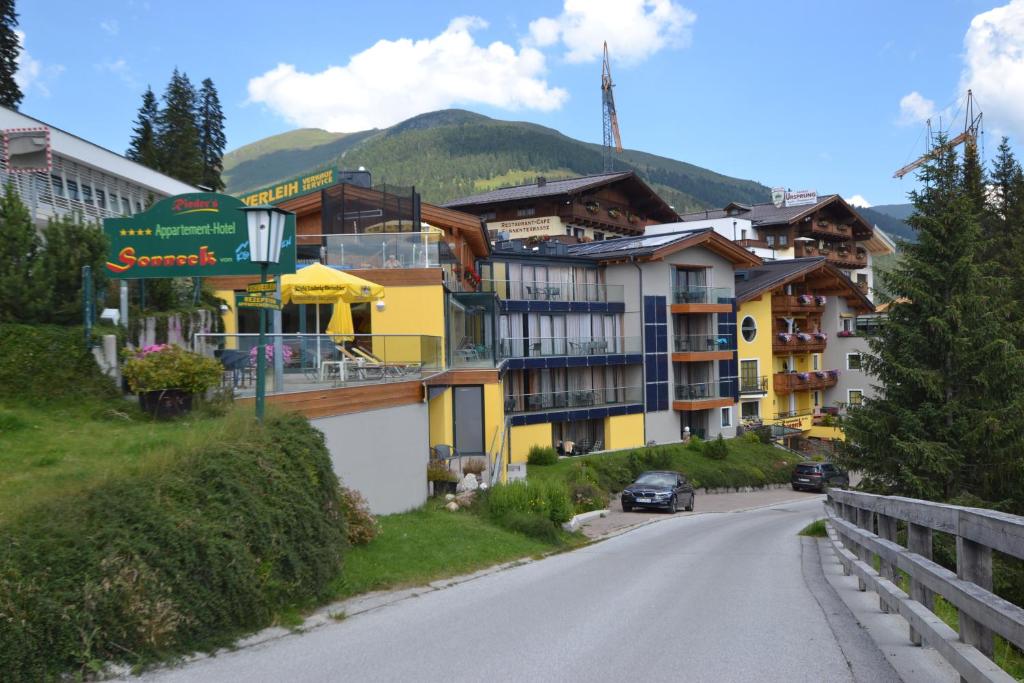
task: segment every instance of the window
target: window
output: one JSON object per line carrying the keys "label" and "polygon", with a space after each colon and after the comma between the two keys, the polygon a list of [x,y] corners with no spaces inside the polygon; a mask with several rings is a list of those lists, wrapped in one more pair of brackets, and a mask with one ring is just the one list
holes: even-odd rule
{"label": "window", "polygon": [[741,402],[741,419],[745,421],[748,420],[756,420],[760,418],[760,401],[747,401],[745,402]]}
{"label": "window", "polygon": [[744,392],[751,391],[762,391],[758,370],[758,360],[754,359],[750,360],[740,360],[740,390]]}
{"label": "window", "polygon": [[813,401],[813,407],[820,407],[821,403],[820,398],[821,400],[821,395],[820,391],[814,391],[812,395]]}
{"label": "window", "polygon": [[491,212],[486,212],[479,215],[479,218],[483,221],[487,222],[488,221],[492,221],[496,219],[496,212],[490,211]]}
{"label": "window", "polygon": [[851,407],[858,407],[862,405],[863,396],[862,395],[862,390],[856,389],[848,390],[848,405]]}
{"label": "window", "polygon": [[765,240],[768,245],[772,247],[776,246],[775,245],[775,237],[776,236],[768,234],[770,235],[766,235]]}
{"label": "window", "polygon": [[724,428],[731,426],[732,415],[732,411],[731,407],[725,407],[721,409],[721,426]]}
{"label": "window", "polygon": [[65,197],[65,193],[63,180],[61,176],[52,173],[51,178],[51,183],[53,190],[54,196],[61,197]]}
{"label": "window", "polygon": [[788,236],[785,234],[779,234],[777,241],[778,246],[786,246],[788,243]]}
{"label": "window", "polygon": [[97,206],[102,209],[106,209],[107,204],[106,201],[106,192],[102,189],[96,189]]}
{"label": "window", "polygon": [[517,209],[517,217],[522,218],[536,216],[536,211],[535,207],[525,207]]}
{"label": "window", "polygon": [[743,338],[746,342],[753,342],[757,334],[757,327],[756,322],[752,316],[746,316],[741,323],[741,331]]}
{"label": "window", "polygon": [[867,292],[868,286],[868,279],[867,274],[863,273],[857,273],[857,284],[863,292]]}
{"label": "window", "polygon": [[861,353],[848,353],[847,356],[846,370],[860,370],[862,366],[861,365]]}
{"label": "window", "polygon": [[121,198],[122,214],[126,216],[131,215],[131,209],[130,200],[126,197],[122,196]]}
{"label": "window", "polygon": [[741,240],[746,240],[747,238],[747,230],[745,229],[741,229],[740,234],[741,232]]}
{"label": "window", "polygon": [[820,356],[819,354],[812,354],[812,371],[818,371],[820,368],[820,364],[819,360]]}
{"label": "window", "polygon": [[72,200],[79,201],[80,197],[77,182],[72,180],[67,180],[66,182],[68,193],[68,197]]}
{"label": "window", "polygon": [[83,201],[88,204],[93,204],[93,189],[90,185],[82,183]]}
{"label": "window", "polygon": [[840,319],[840,330],[845,333],[853,333],[855,329],[855,319],[851,317],[844,317]]}
{"label": "window", "polygon": [[603,232],[595,231],[594,234],[594,241],[602,241],[606,238]]}

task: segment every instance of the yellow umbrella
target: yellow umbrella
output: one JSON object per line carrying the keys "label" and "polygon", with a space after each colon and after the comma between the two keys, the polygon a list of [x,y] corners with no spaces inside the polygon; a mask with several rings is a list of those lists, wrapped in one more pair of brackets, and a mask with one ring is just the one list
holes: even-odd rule
{"label": "yellow umbrella", "polygon": [[[339,341],[351,341],[354,330],[351,313],[350,304],[376,300],[384,298],[384,287],[346,272],[317,263],[300,269],[294,274],[286,274],[281,277],[282,303],[314,304],[327,303],[335,303],[333,315],[327,326],[327,331],[339,335]],[[317,306],[317,334],[320,328],[319,306]]]}

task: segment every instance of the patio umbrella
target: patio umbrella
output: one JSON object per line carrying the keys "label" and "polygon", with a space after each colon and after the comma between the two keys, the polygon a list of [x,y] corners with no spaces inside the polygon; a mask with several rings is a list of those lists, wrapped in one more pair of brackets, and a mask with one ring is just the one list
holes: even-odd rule
{"label": "patio umbrella", "polygon": [[[384,287],[346,272],[317,263],[299,269],[295,274],[285,274],[281,278],[282,303],[317,304],[316,319],[316,329],[318,335],[320,328],[319,303],[334,303],[334,311],[327,327],[327,331],[338,335],[337,340],[342,341],[351,340],[354,331],[350,305],[356,303],[367,302],[384,298]],[[318,337],[318,359],[319,357],[319,335]]]}

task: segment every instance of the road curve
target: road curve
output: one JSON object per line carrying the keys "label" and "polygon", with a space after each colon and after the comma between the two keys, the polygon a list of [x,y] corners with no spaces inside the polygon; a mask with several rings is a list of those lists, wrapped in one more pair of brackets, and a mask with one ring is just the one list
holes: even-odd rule
{"label": "road curve", "polygon": [[304,633],[144,676],[147,681],[503,681],[853,681],[853,674],[837,638],[808,587],[801,569],[801,542],[796,532],[822,514],[822,497],[745,512],[678,516],[589,546],[427,594]]}

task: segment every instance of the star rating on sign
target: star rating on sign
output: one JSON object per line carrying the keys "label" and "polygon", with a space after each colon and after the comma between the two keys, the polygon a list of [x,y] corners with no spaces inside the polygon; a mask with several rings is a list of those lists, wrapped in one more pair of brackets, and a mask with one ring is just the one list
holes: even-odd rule
{"label": "star rating on sign", "polygon": [[121,229],[120,232],[120,236],[124,237],[125,236],[127,235],[127,231],[125,229]]}

